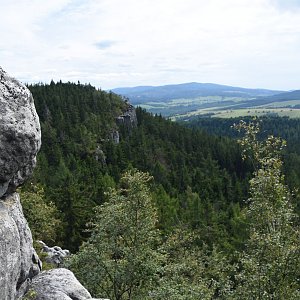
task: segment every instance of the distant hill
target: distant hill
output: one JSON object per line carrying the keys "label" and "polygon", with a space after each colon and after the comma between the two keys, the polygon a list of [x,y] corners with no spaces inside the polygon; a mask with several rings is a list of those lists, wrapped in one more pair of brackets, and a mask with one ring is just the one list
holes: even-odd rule
{"label": "distant hill", "polygon": [[299,100],[300,98],[300,90],[295,90],[295,91],[279,93],[280,94],[273,95],[267,98],[270,100],[277,101],[282,101]]}
{"label": "distant hill", "polygon": [[162,102],[177,99],[185,99],[210,96],[233,97],[247,98],[252,97],[269,97],[283,92],[281,91],[263,89],[252,89],[221,85],[210,83],[199,83],[193,82],[191,83],[177,84],[161,86],[143,86],[119,88],[112,89],[112,92],[129,98],[133,104],[142,104],[148,102]]}
{"label": "distant hill", "polygon": [[286,116],[296,118],[300,118],[300,90],[289,91],[285,91],[262,89],[252,89],[207,83],[197,83],[194,82],[182,84],[159,86],[143,86],[124,88],[116,88],[111,91],[117,94],[129,98],[130,102],[137,106],[141,106],[150,112],[175,119],[188,119],[191,117],[199,116],[228,118],[242,116],[254,116],[269,115]]}

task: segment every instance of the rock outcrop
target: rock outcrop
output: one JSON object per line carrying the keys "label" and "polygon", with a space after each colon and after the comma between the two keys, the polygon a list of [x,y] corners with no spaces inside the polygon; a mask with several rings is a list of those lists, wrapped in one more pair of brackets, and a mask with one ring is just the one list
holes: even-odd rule
{"label": "rock outcrop", "polygon": [[39,121],[31,93],[25,86],[9,76],[0,68],[0,300],[19,300],[34,296],[29,299],[58,300],[76,299],[81,300],[92,299],[87,290],[78,282],[73,273],[65,269],[57,269],[41,273],[42,264],[33,248],[31,231],[23,214],[19,196],[15,191],[32,172],[36,162],[36,156],[41,144],[41,134]]}
{"label": "rock outcrop", "polygon": [[62,249],[62,248],[58,246],[50,247],[46,245],[43,241],[38,241],[39,243],[42,247],[42,252],[43,252],[47,255],[45,259],[45,262],[52,264],[55,267],[60,267],[62,264],[65,258],[70,255],[70,251],[66,249]]}
{"label": "rock outcrop", "polygon": [[[126,99],[125,103],[126,107],[123,113],[115,119],[117,124],[120,129],[127,131],[127,133],[131,134],[132,129],[136,127],[137,127],[138,123],[137,120],[136,111],[133,105],[131,105]],[[115,144],[119,144],[120,140],[120,134],[118,130],[114,130],[111,132],[111,136],[110,138]]]}
{"label": "rock outcrop", "polygon": [[41,264],[32,246],[32,236],[26,220],[23,214],[18,193],[13,194],[8,196],[0,201],[0,299],[15,299],[15,298],[22,286],[27,285],[27,280],[38,274],[41,269]]}
{"label": "rock outcrop", "polygon": [[31,291],[36,292],[34,300],[60,300],[58,299],[67,300],[88,300],[92,300],[90,293],[79,283],[72,272],[66,269],[62,268],[58,268],[47,271],[41,273],[33,279],[30,287]]}
{"label": "rock outcrop", "polygon": [[39,119],[34,106],[33,98],[29,90],[22,84],[9,76],[0,68],[0,157],[0,197],[7,193],[11,193],[15,191],[16,187],[23,183],[26,178],[31,174],[36,163],[36,156],[41,144],[41,133]]}
{"label": "rock outcrop", "polygon": [[124,126],[129,130],[137,126],[137,120],[136,111],[133,105],[132,105],[127,102],[126,103],[126,109],[123,113],[123,114],[116,118],[116,122],[120,127],[120,125]]}
{"label": "rock outcrop", "polygon": [[26,220],[23,213],[19,197],[15,190],[32,172],[36,162],[36,156],[41,144],[41,134],[39,120],[34,105],[33,99],[31,93],[25,86],[9,76],[0,68],[0,299],[7,300],[15,299],[19,298],[21,291],[25,291],[29,280],[34,276],[38,274],[41,268],[41,263],[38,258],[32,245],[32,236]]}

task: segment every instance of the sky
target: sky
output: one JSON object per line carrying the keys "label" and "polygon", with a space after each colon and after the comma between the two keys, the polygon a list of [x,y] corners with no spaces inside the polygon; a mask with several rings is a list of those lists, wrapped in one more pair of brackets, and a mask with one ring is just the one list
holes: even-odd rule
{"label": "sky", "polygon": [[128,86],[173,84],[189,82],[206,82],[253,88],[264,88],[282,90],[300,89],[300,0],[8,0],[0,0],[0,66],[11,75],[25,83],[64,81],[90,83],[98,88],[109,89]]}

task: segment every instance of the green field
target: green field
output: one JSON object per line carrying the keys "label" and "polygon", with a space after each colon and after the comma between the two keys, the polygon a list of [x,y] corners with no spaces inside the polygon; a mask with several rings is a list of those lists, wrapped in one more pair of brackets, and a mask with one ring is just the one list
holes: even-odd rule
{"label": "green field", "polygon": [[164,102],[147,102],[140,105],[142,107],[155,114],[160,114],[173,120],[186,119],[197,116],[203,116],[225,118],[230,118],[248,116],[259,116],[270,115],[283,117],[284,116],[292,118],[300,118],[300,100],[285,100],[280,102],[277,99],[270,103],[262,104],[256,101],[258,99],[252,98],[213,96],[204,96],[206,97],[188,98],[174,99]]}
{"label": "green field", "polygon": [[225,106],[233,107],[242,101],[251,100],[251,98],[247,99],[239,97],[233,97],[211,96],[206,96],[204,97],[190,98],[172,99],[168,101],[164,102],[148,102],[137,105],[155,114],[162,114],[163,116],[170,117],[180,116],[190,114],[201,114],[203,111],[205,114],[207,109],[221,109]]}
{"label": "green field", "polygon": [[300,109],[284,108],[276,108],[272,109],[260,108],[257,108],[253,109],[244,109],[229,111],[222,111],[216,112],[213,116],[213,117],[226,118],[230,118],[248,116],[261,116],[272,115],[282,117],[296,118],[300,118]]}
{"label": "green field", "polygon": [[208,116],[215,118],[233,118],[249,116],[255,116],[259,117],[264,116],[274,116],[294,118],[300,118],[300,109],[288,108],[274,108],[270,109],[264,108],[254,108],[252,109],[248,109],[226,110],[215,110],[217,109],[209,110],[205,110],[197,111],[181,115],[177,115],[170,118],[173,120],[186,119],[197,116]]}

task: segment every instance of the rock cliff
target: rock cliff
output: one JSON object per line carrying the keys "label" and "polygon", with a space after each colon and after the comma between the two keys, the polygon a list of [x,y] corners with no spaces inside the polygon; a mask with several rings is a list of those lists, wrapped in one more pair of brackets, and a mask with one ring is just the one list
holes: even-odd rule
{"label": "rock cliff", "polygon": [[28,285],[32,277],[38,274],[41,269],[41,264],[32,246],[32,238],[31,233],[23,214],[18,193],[14,193],[12,194],[1,198],[0,203],[0,299],[6,300],[17,299],[22,295],[22,291],[26,291]]}
{"label": "rock cliff", "polygon": [[88,291],[78,282],[73,273],[65,269],[58,269],[42,272],[42,265],[32,245],[32,235],[23,213],[19,195],[16,191],[17,187],[21,185],[32,172],[36,163],[36,156],[41,144],[41,133],[39,121],[30,91],[22,84],[9,76],[0,67],[0,300],[17,300],[30,297],[37,300],[59,300],[76,299],[81,300],[92,299]]}
{"label": "rock cliff", "polygon": [[137,126],[137,120],[136,111],[134,107],[134,106],[127,102],[126,103],[126,110],[123,112],[124,113],[116,118],[116,123],[120,126],[124,126],[129,130]]}
{"label": "rock cliff", "polygon": [[[127,101],[125,101],[126,107],[122,114],[115,119],[117,124],[119,128],[127,131],[127,133],[131,134],[133,128],[137,127],[138,123],[137,120],[136,111],[133,105],[132,105]],[[111,133],[111,140],[117,145],[120,141],[120,132],[117,130],[113,130]]]}
{"label": "rock cliff", "polygon": [[25,86],[9,76],[0,68],[0,156],[0,197],[7,193],[12,193],[32,172],[36,162],[36,156],[41,144],[41,134],[39,120],[34,105],[33,99],[31,93]]}

